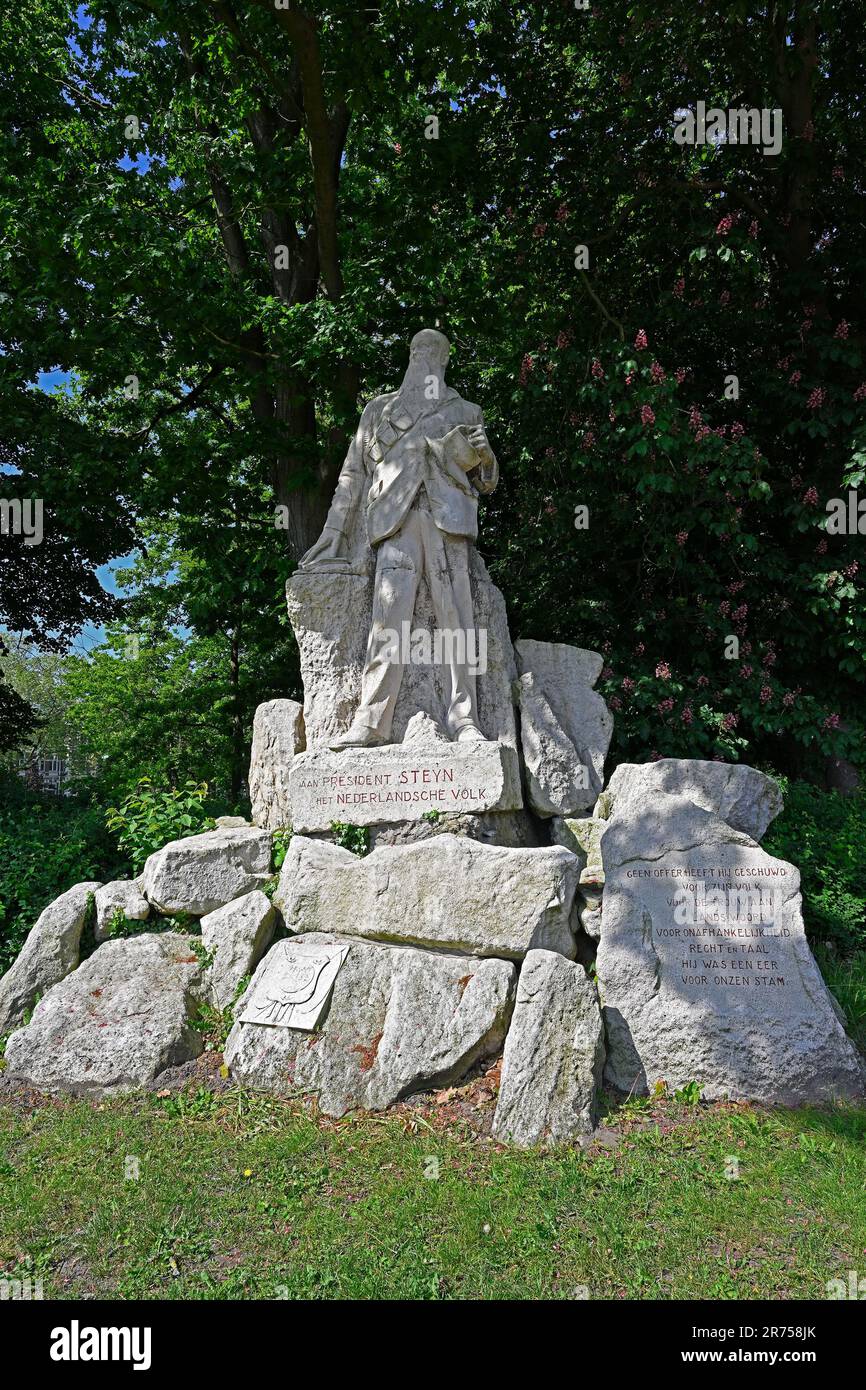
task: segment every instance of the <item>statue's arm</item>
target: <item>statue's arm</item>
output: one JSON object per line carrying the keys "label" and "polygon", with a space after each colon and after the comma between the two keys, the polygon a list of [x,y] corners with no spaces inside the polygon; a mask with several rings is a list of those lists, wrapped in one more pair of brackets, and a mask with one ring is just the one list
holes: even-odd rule
{"label": "statue's arm", "polygon": [[479,492],[485,494],[492,493],[498,484],[499,478],[498,463],[488,440],[481,410],[477,408],[477,417],[471,424],[468,440],[479,457],[479,465],[473,476],[474,485]]}
{"label": "statue's arm", "polygon": [[364,411],[340,472],[324,529],[339,532],[346,535],[353,513],[361,498],[366,480],[366,472],[364,462],[364,450],[370,426],[370,405]]}
{"label": "statue's arm", "polygon": [[312,568],[318,563],[336,559],[345,554],[346,542],[353,514],[363,494],[366,478],[364,459],[364,450],[370,426],[370,404],[363,413],[341,469],[331,504],[321,535],[314,545],[304,555],[299,563],[299,568]]}

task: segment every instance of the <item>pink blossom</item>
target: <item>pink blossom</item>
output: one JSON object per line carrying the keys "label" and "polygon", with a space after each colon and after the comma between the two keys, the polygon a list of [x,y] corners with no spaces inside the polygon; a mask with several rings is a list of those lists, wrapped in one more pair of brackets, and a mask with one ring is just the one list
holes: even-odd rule
{"label": "pink blossom", "polygon": [[802,500],[804,505],[817,506],[819,498],[817,490],[814,486],[810,486],[804,494]]}
{"label": "pink blossom", "polygon": [[849,335],[849,325],[846,320],[842,320],[837,326],[835,330],[834,337],[838,339],[847,339]]}
{"label": "pink blossom", "polygon": [[674,706],[674,701],[673,697],[668,697],[658,702],[656,707],[659,714],[665,714],[670,712]]}
{"label": "pink blossom", "polygon": [[724,731],[729,732],[736,728],[738,723],[738,716],[732,713],[726,713],[723,717],[722,724],[722,728]]}
{"label": "pink blossom", "polygon": [[826,389],[822,387],[816,387],[811,393],[807,402],[808,409],[817,410],[824,404],[826,397]]}
{"label": "pink blossom", "polygon": [[647,335],[644,329],[640,329],[637,334],[634,343],[635,349],[640,350],[646,349],[648,345]]}
{"label": "pink blossom", "polygon": [[591,374],[594,379],[599,380],[604,379],[604,371],[599,360],[594,358],[591,367]]}
{"label": "pink blossom", "polygon": [[527,353],[522,359],[519,377],[519,384],[525,385],[529,376],[534,369],[535,364],[533,356]]}
{"label": "pink blossom", "polygon": [[717,225],[716,229],[716,234],[720,236],[727,236],[733,226],[733,217],[729,214],[725,214],[721,219]]}
{"label": "pink blossom", "polygon": [[795,370],[789,378],[789,384],[795,385],[799,383],[801,379],[801,373],[799,370]]}
{"label": "pink blossom", "polygon": [[635,681],[629,677],[624,677],[622,681],[622,689],[627,693],[631,693],[636,687]]}
{"label": "pink blossom", "polygon": [[652,407],[648,404],[644,404],[641,408],[641,422],[644,427],[655,423],[655,415]]}
{"label": "pink blossom", "polygon": [[658,384],[664,381],[666,376],[665,370],[658,361],[654,361],[651,366],[650,371],[650,375],[653,382]]}
{"label": "pink blossom", "polygon": [[766,685],[761,687],[760,696],[760,702],[764,704],[768,703],[772,697],[772,690],[770,686]]}
{"label": "pink blossom", "polygon": [[823,727],[827,729],[838,729],[841,725],[841,719],[839,713],[830,713],[824,721]]}
{"label": "pink blossom", "polygon": [[673,290],[674,295],[679,298],[682,298],[685,288],[685,280],[681,278],[675,282]]}
{"label": "pink blossom", "polygon": [[866,382],[864,382],[853,392],[853,399],[858,402],[866,399]]}
{"label": "pink blossom", "polygon": [[689,532],[685,530],[682,530],[676,534],[676,541],[679,547],[683,547],[688,540]]}
{"label": "pink blossom", "polygon": [[667,680],[671,678],[671,673],[670,668],[667,662],[663,661],[658,663],[655,672],[656,677],[660,679]]}

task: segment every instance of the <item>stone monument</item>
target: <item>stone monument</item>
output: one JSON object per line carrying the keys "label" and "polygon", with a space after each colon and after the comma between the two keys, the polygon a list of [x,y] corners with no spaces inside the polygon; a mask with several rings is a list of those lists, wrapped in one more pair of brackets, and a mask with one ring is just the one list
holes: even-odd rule
{"label": "stone monument", "polygon": [[[409,367],[400,389],[367,404],[346,458],[324,532],[287,583],[288,608],[300,649],[305,703],[273,699],[256,711],[250,777],[253,826],[235,818],[157,849],[137,880],[79,884],[45,909],[0,985],[0,1035],[9,1032],[6,1073],[11,1082],[97,1095],[152,1086],[169,1067],[194,1067],[203,1045],[194,1022],[206,1003],[231,1023],[223,1058],[234,1079],[249,1087],[313,1099],[325,1115],[387,1107],[418,1091],[455,1084],[501,1054],[501,1084],[491,1132],[498,1142],[522,1145],[584,1143],[596,1124],[599,1085],[626,1093],[698,1085],[704,1097],[795,1104],[864,1096],[866,1072],[806,942],[797,869],[762,851],[759,841],[783,803],[778,784],[756,768],[679,759],[620,765],[604,785],[612,718],[598,691],[602,656],[572,646],[524,639],[512,646],[504,604],[476,549],[478,499],[495,488],[499,472],[480,411],[445,383],[448,341],[427,329],[412,339]],[[117,908],[142,934],[109,940]],[[176,929],[146,934],[157,917]],[[363,837],[342,832],[369,826],[370,854]]]}
{"label": "stone monument", "polygon": [[347,455],[321,537],[304,557],[287,587],[288,608],[301,651],[306,749],[294,760],[288,783],[293,826],[304,831],[323,831],[335,820],[369,824],[419,819],[426,814],[520,810],[522,803],[512,688],[517,672],[502,596],[492,584],[476,548],[479,497],[494,491],[500,475],[480,410],[444,382],[450,344],[440,332],[426,328],[412,338],[408,368],[399,390],[373,399],[364,410]]}

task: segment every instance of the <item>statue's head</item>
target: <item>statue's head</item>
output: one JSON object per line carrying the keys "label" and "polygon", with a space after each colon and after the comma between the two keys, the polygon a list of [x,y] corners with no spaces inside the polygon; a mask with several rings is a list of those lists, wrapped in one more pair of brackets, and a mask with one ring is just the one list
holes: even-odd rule
{"label": "statue's head", "polygon": [[450,344],[447,338],[441,333],[433,329],[424,329],[415,334],[410,343],[410,364],[428,364],[439,373],[443,373],[447,364],[450,352]]}

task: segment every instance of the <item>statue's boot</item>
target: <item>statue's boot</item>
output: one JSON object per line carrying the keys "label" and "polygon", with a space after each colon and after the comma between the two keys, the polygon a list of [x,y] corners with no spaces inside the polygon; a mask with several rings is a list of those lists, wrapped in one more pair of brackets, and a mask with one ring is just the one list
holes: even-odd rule
{"label": "statue's boot", "polygon": [[463,743],[482,741],[486,741],[485,737],[479,728],[473,723],[468,723],[461,726],[454,734],[454,742]]}
{"label": "statue's boot", "polygon": [[348,748],[359,748],[380,746],[388,741],[382,737],[369,724],[359,723],[356,719],[348,730],[342,734],[336,735],[329,739],[328,746],[333,752]]}

